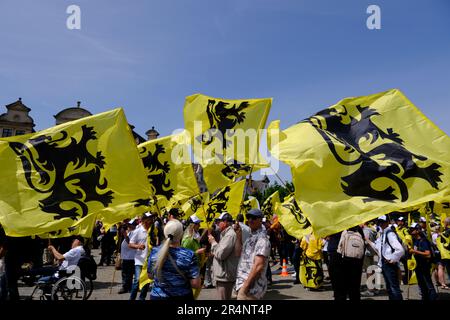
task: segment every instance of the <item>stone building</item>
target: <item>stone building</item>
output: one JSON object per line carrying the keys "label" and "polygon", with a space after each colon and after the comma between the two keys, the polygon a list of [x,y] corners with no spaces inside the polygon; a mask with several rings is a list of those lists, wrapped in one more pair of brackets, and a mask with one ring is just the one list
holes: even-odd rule
{"label": "stone building", "polygon": [[[64,109],[54,116],[56,120],[56,125],[70,121],[76,120],[82,118],[87,117],[92,115],[92,113],[86,109],[83,108],[80,101],[77,101],[77,107],[71,107]],[[146,140],[132,129],[136,128],[133,125],[129,124],[130,127],[132,131],[136,144],[140,144]]]}
{"label": "stone building", "polygon": [[0,115],[0,137],[8,137],[16,135],[21,135],[34,132],[34,128],[35,126],[34,121],[29,115],[29,113],[32,110],[22,103],[22,99],[20,97],[18,100],[10,104],[6,105],[7,112]]}
{"label": "stone building", "polygon": [[90,116],[93,114],[91,112],[81,107],[81,102],[77,100],[77,107],[71,107],[64,109],[54,116],[57,125],[71,121]]}

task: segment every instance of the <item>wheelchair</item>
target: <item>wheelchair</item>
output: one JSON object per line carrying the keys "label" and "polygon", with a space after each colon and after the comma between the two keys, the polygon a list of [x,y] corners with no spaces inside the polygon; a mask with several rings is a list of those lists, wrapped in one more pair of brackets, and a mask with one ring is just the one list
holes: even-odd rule
{"label": "wheelchair", "polygon": [[56,276],[43,277],[39,279],[36,283],[29,300],[35,300],[33,299],[54,301],[61,300],[87,300],[87,292],[86,283],[79,277],[75,275],[65,275],[60,277]]}

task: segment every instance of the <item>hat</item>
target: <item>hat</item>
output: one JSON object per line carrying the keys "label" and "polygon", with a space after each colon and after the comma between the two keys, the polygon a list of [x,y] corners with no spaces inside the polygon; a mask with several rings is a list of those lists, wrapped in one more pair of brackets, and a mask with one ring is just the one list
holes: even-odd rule
{"label": "hat", "polygon": [[156,215],[155,213],[147,212],[146,213],[145,212],[141,218],[141,220],[143,219],[147,219],[152,217],[152,216]]}
{"label": "hat", "polygon": [[262,219],[263,224],[264,223],[268,220],[264,217],[263,219]]}
{"label": "hat", "polygon": [[404,221],[404,217],[400,217],[395,220],[399,221]]}
{"label": "hat", "polygon": [[412,224],[411,222],[410,228],[414,228],[414,229],[418,227],[418,223],[414,222]]}
{"label": "hat", "polygon": [[422,222],[426,222],[427,221],[425,217],[420,217],[419,221]]}
{"label": "hat", "polygon": [[383,215],[377,218],[378,221],[382,221],[387,222],[388,220],[386,215]]}
{"label": "hat", "polygon": [[134,225],[136,221],[136,219],[134,218],[130,220],[129,220],[128,224],[130,225]]}
{"label": "hat", "polygon": [[219,215],[218,220],[232,222],[233,220],[232,216],[227,212],[225,211],[223,212],[222,212],[220,216]]}
{"label": "hat", "polygon": [[249,210],[246,215],[247,217],[250,216],[256,217],[259,218],[263,218],[264,216],[263,212],[259,209],[254,208],[254,209]]}
{"label": "hat", "polygon": [[190,216],[190,220],[195,224],[201,223],[203,220],[200,219],[194,214]]}

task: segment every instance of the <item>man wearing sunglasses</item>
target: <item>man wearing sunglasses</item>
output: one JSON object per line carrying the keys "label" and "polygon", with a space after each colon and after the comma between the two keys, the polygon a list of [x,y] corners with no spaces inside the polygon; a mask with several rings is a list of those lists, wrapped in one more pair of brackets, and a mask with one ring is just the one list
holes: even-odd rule
{"label": "man wearing sunglasses", "polygon": [[267,289],[267,285],[266,268],[268,268],[268,258],[270,254],[270,243],[265,229],[262,224],[263,216],[262,210],[256,209],[251,209],[246,216],[251,232],[250,236],[243,245],[242,242],[242,233],[238,224],[236,227],[236,231],[238,239],[236,244],[237,252],[240,256],[236,282],[236,290],[238,293],[237,300],[253,300],[262,299]]}

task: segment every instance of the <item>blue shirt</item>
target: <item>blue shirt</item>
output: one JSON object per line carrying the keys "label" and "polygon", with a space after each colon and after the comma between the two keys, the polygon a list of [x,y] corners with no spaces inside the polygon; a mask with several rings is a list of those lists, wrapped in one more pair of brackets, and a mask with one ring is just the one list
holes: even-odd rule
{"label": "blue shirt", "polygon": [[159,251],[161,246],[152,249],[149,259],[149,263],[147,269],[148,273],[153,274],[154,279],[151,296],[165,298],[192,295],[192,289],[190,283],[190,279],[196,279],[199,275],[199,269],[197,259],[193,251],[182,247],[174,248],[169,248],[169,253],[175,262],[178,268],[184,275],[179,274],[168,256],[164,264],[162,270],[162,279],[157,278],[154,269]]}
{"label": "blue shirt", "polygon": [[[432,249],[429,240],[424,237],[419,238],[421,239],[413,239],[413,243],[417,250],[422,252],[429,251],[431,252]],[[420,255],[415,255],[415,258],[418,266],[428,267],[431,262],[431,260]]]}

